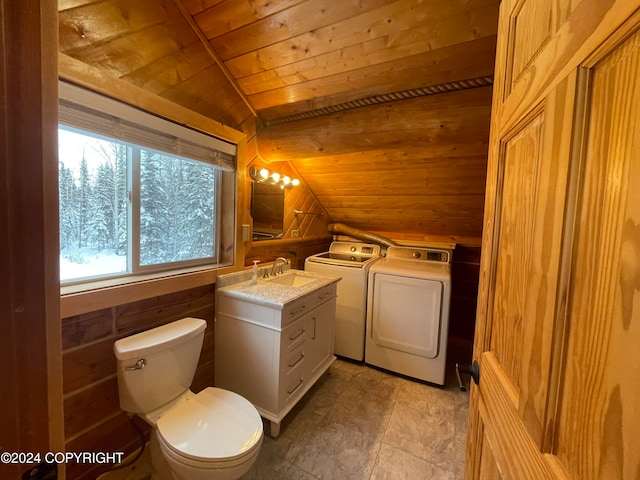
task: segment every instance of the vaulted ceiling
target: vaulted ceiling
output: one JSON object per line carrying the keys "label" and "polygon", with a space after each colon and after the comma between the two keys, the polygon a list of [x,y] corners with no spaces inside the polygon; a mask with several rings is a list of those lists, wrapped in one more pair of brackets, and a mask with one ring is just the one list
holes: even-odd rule
{"label": "vaulted ceiling", "polygon": [[116,0],[59,0],[60,29],[59,48],[61,52],[80,61],[100,68],[118,77],[206,115],[238,125],[248,113],[255,113],[268,124],[288,120],[373,101],[378,96],[398,94],[407,97],[423,94],[420,89],[436,87],[445,90],[456,82],[491,80],[499,0]]}
{"label": "vaulted ceiling", "polygon": [[484,185],[499,0],[59,0],[59,57],[78,71],[88,65],[96,71],[113,76],[246,133],[255,138],[254,151],[266,162],[289,160],[333,220],[376,231],[424,232],[479,236],[481,231]]}

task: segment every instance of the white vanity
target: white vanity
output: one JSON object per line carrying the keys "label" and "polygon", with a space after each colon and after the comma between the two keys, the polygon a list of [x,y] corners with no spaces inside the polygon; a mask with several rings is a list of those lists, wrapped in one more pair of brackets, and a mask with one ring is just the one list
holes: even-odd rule
{"label": "white vanity", "polygon": [[297,270],[287,270],[282,274],[268,278],[261,278],[253,285],[245,272],[221,276],[218,280],[216,292],[215,351],[215,385],[233,391],[250,400],[263,417],[271,422],[271,434],[274,438],[279,434],[280,422],[334,361],[334,331],[336,303],[336,286],[341,277],[307,273]]}

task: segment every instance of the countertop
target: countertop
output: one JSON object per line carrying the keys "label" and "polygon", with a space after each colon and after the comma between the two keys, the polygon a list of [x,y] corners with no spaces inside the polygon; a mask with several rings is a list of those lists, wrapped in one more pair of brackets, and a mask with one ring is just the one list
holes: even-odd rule
{"label": "countertop", "polygon": [[278,277],[294,274],[299,276],[315,278],[317,279],[299,287],[292,287],[272,282],[271,279],[259,279],[257,284],[251,286],[251,272],[243,271],[220,276],[218,284],[223,285],[216,289],[217,293],[244,300],[249,302],[274,308],[281,309],[287,304],[314,291],[341,280],[342,277],[289,269]]}

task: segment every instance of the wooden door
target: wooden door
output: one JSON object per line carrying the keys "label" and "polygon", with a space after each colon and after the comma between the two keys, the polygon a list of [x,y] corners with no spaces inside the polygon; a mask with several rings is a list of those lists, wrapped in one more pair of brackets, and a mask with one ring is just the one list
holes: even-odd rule
{"label": "wooden door", "polygon": [[465,479],[583,479],[640,480],[640,302],[640,49],[640,2],[632,0],[604,2],[596,0],[504,0],[501,7],[486,200],[480,289],[474,357],[480,364],[480,382],[472,391]]}

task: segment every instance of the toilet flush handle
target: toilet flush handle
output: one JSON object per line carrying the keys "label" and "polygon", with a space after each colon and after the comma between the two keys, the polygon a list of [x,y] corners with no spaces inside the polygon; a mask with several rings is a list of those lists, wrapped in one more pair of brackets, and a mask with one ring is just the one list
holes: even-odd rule
{"label": "toilet flush handle", "polygon": [[146,359],[142,358],[143,359],[138,360],[136,364],[133,366],[129,367],[125,367],[124,370],[127,371],[140,370],[145,368],[147,364],[147,363]]}

